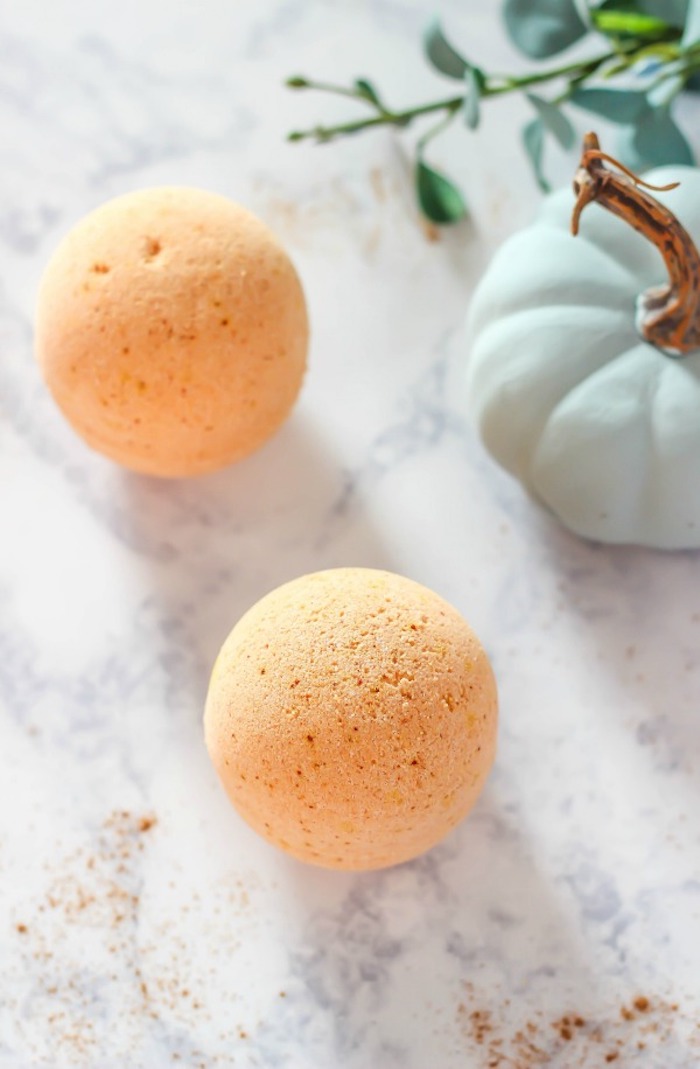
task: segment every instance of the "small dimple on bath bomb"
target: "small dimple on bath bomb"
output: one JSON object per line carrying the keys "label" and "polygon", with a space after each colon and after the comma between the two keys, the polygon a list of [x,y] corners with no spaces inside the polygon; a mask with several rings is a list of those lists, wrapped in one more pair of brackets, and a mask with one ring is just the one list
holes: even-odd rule
{"label": "small dimple on bath bomb", "polygon": [[339,568],[300,577],[267,594],[240,619],[224,643],[213,670],[204,715],[205,740],[211,759],[231,802],[248,824],[267,840],[300,860],[332,869],[365,870],[394,865],[420,855],[443,839],[469,812],[481,792],[495,757],[498,692],[489,660],[476,635],[457,610],[431,590],[398,574],[366,568]]}
{"label": "small dimple on bath bomb", "polygon": [[305,372],[308,342],[308,319],[303,289],[291,260],[269,228],[247,210],[218,194],[188,187],[160,187],[128,193],[102,205],[77,224],[62,241],[45,270],[38,296],[36,315],[36,354],[48,387],[74,430],[93,448],[126,467],[156,476],[175,477],[195,475],[219,469],[252,453],[280,428],[297,398]]}

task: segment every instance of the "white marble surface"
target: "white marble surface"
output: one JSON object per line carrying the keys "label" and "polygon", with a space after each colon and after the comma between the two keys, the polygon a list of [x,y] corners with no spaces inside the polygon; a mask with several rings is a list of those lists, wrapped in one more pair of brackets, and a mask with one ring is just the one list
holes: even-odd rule
{"label": "white marble surface", "polygon": [[[620,1066],[687,1069],[700,1063],[700,562],[696,554],[665,555],[587,545],[564,533],[487,460],[464,414],[460,377],[462,317],[475,281],[496,244],[527,219],[539,199],[516,143],[522,106],[506,101],[490,106],[482,132],[450,136],[435,154],[467,187],[475,219],[439,241],[429,241],[415,215],[402,143],[385,132],[326,148],[286,145],[285,130],[352,111],[344,102],[286,92],[280,82],[290,73],[340,77],[371,74],[399,100],[416,100],[442,83],[415,61],[419,31],[434,8],[428,0],[206,0],[201,4],[29,0],[5,9],[0,40],[0,492],[0,1067],[6,1068],[229,1066],[299,1069],[528,1069],[532,1066],[593,1069],[614,1053]],[[278,583],[311,569],[353,563],[391,568],[432,586],[459,607],[482,635],[501,683],[502,718],[498,764],[474,814],[447,842],[416,862],[373,875],[346,875],[303,867],[259,841],[228,807],[203,749],[200,721],[209,668],[224,636],[246,606]],[[167,483],[129,475],[89,452],[64,424],[41,383],[32,356],[32,310],[39,273],[59,238],[85,211],[118,192],[163,182],[199,184],[240,199],[275,227],[296,261],[308,292],[313,328],[310,374],[294,416],[274,442],[234,469],[195,482]],[[519,62],[502,38],[496,4],[443,0],[447,23],[468,51],[493,68]],[[647,1012],[620,1013],[641,995],[650,1000]],[[587,1023],[561,1025],[573,1013]]]}

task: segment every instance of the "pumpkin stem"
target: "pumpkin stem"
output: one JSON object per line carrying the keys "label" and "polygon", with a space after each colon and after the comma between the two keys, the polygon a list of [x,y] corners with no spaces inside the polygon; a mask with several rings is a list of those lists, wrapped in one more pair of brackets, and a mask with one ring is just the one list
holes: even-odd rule
{"label": "pumpkin stem", "polygon": [[[637,304],[637,326],[645,340],[674,355],[684,354],[700,347],[700,254],[692,239],[672,212],[640,187],[662,191],[675,188],[680,184],[675,182],[665,186],[651,186],[606,153],[601,152],[596,133],[587,133],[584,138],[582,156],[573,184],[576,200],[572,217],[572,233],[578,234],[580,216],[585,206],[595,200],[603,207],[621,218],[655,245],[664,259],[669,276],[669,283],[648,290],[639,296]],[[611,163],[617,170],[613,171],[604,165]]]}

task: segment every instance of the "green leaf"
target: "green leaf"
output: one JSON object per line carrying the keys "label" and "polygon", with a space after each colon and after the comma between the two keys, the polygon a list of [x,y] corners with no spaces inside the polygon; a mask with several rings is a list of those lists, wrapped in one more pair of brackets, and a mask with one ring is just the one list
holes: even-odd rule
{"label": "green leaf", "polygon": [[622,90],[602,88],[579,88],[574,90],[569,99],[572,104],[601,116],[613,122],[628,124],[638,122],[650,109],[645,93],[633,90]]}
{"label": "green leaf", "polygon": [[545,128],[541,118],[536,118],[528,123],[523,129],[522,134],[524,146],[533,168],[538,184],[543,191],[548,192],[551,187],[544,175],[542,167],[543,157]]}
{"label": "green leaf", "polygon": [[515,45],[530,58],[537,59],[546,58],[564,50],[588,33],[588,27],[581,17],[574,0],[504,0],[503,16],[508,34]]}
{"label": "green leaf", "polygon": [[356,78],[354,84],[355,88],[360,95],[381,110],[383,107],[382,103],[374,86],[367,79],[361,78]]}
{"label": "green leaf", "polygon": [[616,10],[606,11],[591,11],[591,17],[595,29],[604,34],[617,37],[621,36],[641,38],[645,37],[656,38],[663,35],[669,28],[668,23],[659,18],[635,12],[628,12]]}
{"label": "green leaf", "polygon": [[463,79],[468,66],[467,62],[453,47],[444,36],[439,20],[435,19],[426,29],[423,42],[425,54],[433,66],[439,71],[449,77],[459,80]]}
{"label": "green leaf", "polygon": [[591,10],[591,21],[595,20],[595,12],[616,12],[630,14],[642,15],[660,20],[667,26],[677,29],[681,29],[685,23],[688,7],[688,0],[605,0]]}
{"label": "green leaf", "polygon": [[649,111],[638,123],[622,132],[618,150],[622,161],[634,171],[643,171],[649,168],[669,164],[679,164],[694,165],[694,159],[692,151],[684,135],[672,118],[667,108],[657,108]]}
{"label": "green leaf", "polygon": [[544,126],[565,150],[571,149],[576,141],[576,134],[570,121],[557,105],[540,97],[533,93],[526,93],[527,98],[536,110]]}
{"label": "green leaf", "polygon": [[590,10],[591,22],[596,29],[614,39],[637,37],[643,39],[673,39],[683,28],[687,18],[689,7],[689,0],[605,0]]}
{"label": "green leaf", "polygon": [[690,0],[686,17],[684,32],[681,43],[684,48],[688,48],[700,42],[700,0]]}
{"label": "green leaf", "polygon": [[463,108],[464,112],[464,117],[466,124],[469,129],[476,129],[479,123],[480,115],[480,97],[482,81],[479,77],[479,73],[475,68],[468,66],[465,72],[465,92]]}
{"label": "green leaf", "polygon": [[465,217],[467,213],[466,204],[460,192],[451,181],[442,174],[425,164],[423,160],[417,159],[415,173],[416,192],[422,213],[431,221],[440,224],[452,224]]}

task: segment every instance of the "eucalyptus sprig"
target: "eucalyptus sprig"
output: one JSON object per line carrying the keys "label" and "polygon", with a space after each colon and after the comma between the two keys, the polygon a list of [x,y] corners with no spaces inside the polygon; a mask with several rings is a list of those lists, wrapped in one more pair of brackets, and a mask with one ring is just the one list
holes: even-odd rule
{"label": "eucalyptus sprig", "polygon": [[[571,105],[621,125],[618,156],[635,171],[667,163],[694,163],[692,150],[672,114],[674,102],[683,90],[696,88],[700,78],[700,0],[505,0],[502,13],[506,30],[517,47],[531,59],[542,60],[558,54],[588,35],[598,43],[592,56],[520,75],[492,74],[469,60],[447,39],[438,19],[430,24],[423,37],[423,53],[433,69],[460,85],[453,93],[416,106],[397,109],[388,105],[374,84],[362,76],[346,87],[295,75],[286,81],[288,88],[318,90],[356,100],[369,112],[345,122],[290,132],[289,141],[314,140],[320,144],[382,126],[403,128],[436,118],[417,141],[414,171],[416,191],[421,210],[429,220],[441,224],[456,222],[467,213],[466,201],[454,182],[426,162],[426,146],[458,118],[471,131],[481,123],[482,103],[492,97],[520,92],[534,112],[522,131],[523,144],[541,189],[550,188],[542,165],[548,137],[569,151],[578,139],[565,108]],[[540,95],[540,86],[554,85],[554,94]]]}

